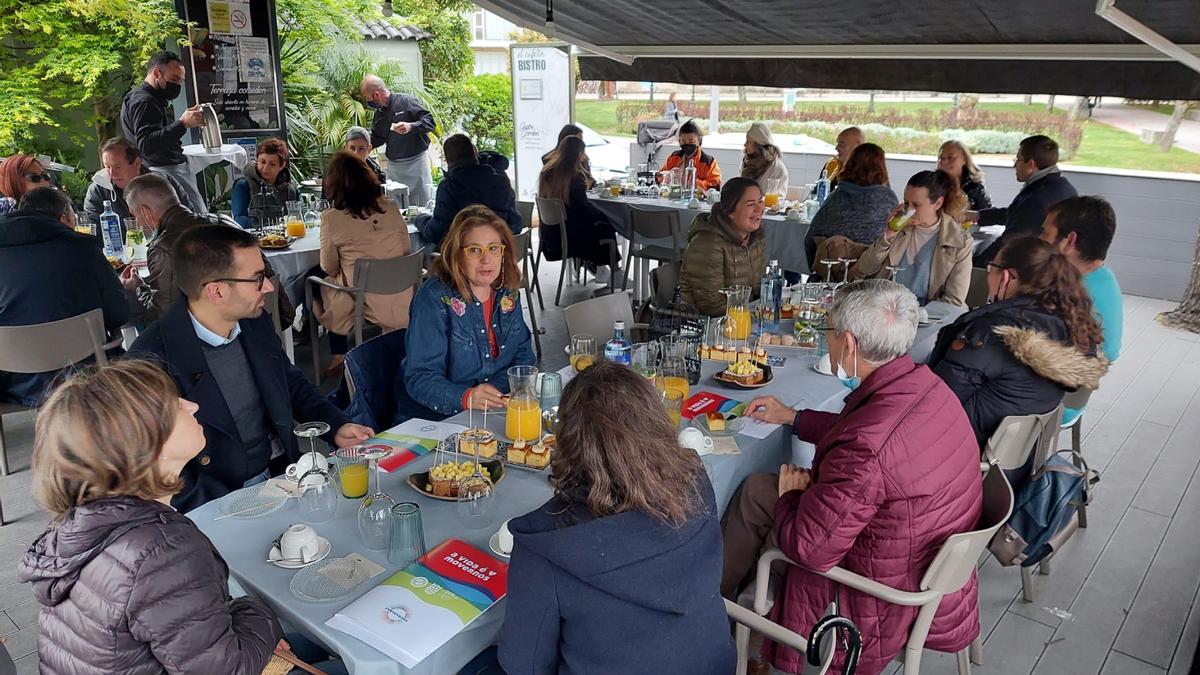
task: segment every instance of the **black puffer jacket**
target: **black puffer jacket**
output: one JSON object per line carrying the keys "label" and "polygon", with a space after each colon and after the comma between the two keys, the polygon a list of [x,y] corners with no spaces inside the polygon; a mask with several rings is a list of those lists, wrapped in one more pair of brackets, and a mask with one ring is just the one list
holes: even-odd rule
{"label": "black puffer jacket", "polygon": [[42,675],[146,675],[162,673],[214,674],[219,673],[256,675],[262,671],[282,633],[274,613],[258,600],[246,598],[231,599],[228,592],[228,568],[214,547],[191,520],[163,504],[132,497],[98,499],[73,510],[63,522],[48,529],[26,552],[18,571],[20,581],[30,582],[40,605],[38,656]]}
{"label": "black puffer jacket", "polygon": [[1104,358],[1083,353],[1073,345],[1065,321],[1028,297],[1017,297],[984,306],[965,314],[941,331],[928,364],[950,387],[961,401],[982,448],[1005,416],[1045,413],[1057,406],[1066,391],[1083,387],[1095,389],[1109,365]]}

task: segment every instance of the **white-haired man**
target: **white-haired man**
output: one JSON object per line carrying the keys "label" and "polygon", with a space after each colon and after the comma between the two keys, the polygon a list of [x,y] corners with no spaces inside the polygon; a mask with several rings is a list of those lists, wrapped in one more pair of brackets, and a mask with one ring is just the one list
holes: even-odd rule
{"label": "white-haired man", "polygon": [[[747,407],[756,419],[789,425],[796,436],[817,446],[811,472],[784,464],[779,475],[750,475],[730,504],[723,520],[725,556],[721,593],[732,598],[751,570],[764,544],[776,545],[800,567],[790,568],[774,619],[788,628],[807,635],[834,597],[834,584],[809,570],[824,571],[836,565],[893,587],[914,589],[943,542],[952,534],[974,529],[980,516],[982,496],[978,446],[970,424],[954,392],[926,366],[915,364],[907,354],[915,338],[919,309],[914,294],[896,282],[868,279],[841,286],[828,316],[830,361],[849,390],[842,412],[795,411],[771,396],[756,398]],[[843,587],[841,612],[854,618],[863,635],[862,670],[878,673],[903,647],[917,609],[893,605]],[[976,583],[973,579],[962,591],[946,596],[939,607],[925,647],[954,653],[966,648],[978,634]],[[784,646],[769,643],[767,656],[781,671],[800,672],[804,656]]]}
{"label": "white-haired man", "polygon": [[435,121],[431,112],[426,109],[415,96],[390,92],[382,79],[372,74],[364,77],[359,90],[367,106],[375,111],[371,131],[371,145],[375,147],[384,146],[384,154],[387,159],[386,175],[389,180],[400,182],[408,186],[411,204],[424,205],[432,196],[426,190],[432,183],[431,170],[426,151],[430,143],[428,134],[435,129]]}

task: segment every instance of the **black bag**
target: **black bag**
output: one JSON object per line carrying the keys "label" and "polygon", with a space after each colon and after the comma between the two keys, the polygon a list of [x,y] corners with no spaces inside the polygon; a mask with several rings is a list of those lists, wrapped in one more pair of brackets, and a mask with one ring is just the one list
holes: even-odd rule
{"label": "black bag", "polygon": [[1054,455],[1018,490],[1010,520],[995,534],[988,548],[1003,566],[1010,566],[1018,563],[1026,568],[1035,565],[1059,549],[1068,540],[1078,527],[1078,506],[1090,504],[1093,486],[1099,479],[1098,474],[1088,468],[1081,455],[1069,450],[1064,450]]}

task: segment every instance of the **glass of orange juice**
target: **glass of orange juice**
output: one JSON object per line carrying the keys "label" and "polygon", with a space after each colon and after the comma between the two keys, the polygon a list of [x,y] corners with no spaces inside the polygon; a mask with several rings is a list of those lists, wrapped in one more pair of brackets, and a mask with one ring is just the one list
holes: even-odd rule
{"label": "glass of orange juice", "polygon": [[780,202],[781,182],[779,178],[774,178],[768,180],[764,197],[764,207],[773,209],[778,207]]}
{"label": "glass of orange juice", "polygon": [[542,420],[540,403],[537,394],[538,369],[533,366],[520,365],[508,368],[508,375],[511,395],[508,401],[506,411],[506,434],[510,441],[521,440],[531,442],[540,439],[541,435]]}
{"label": "glass of orange juice", "polygon": [[727,310],[726,314],[732,324],[732,334],[728,336],[736,340],[748,340],[752,327],[750,310],[749,305],[751,290],[750,286],[736,285],[719,290],[727,296]]}
{"label": "glass of orange juice", "polygon": [[679,336],[665,336],[660,340],[661,358],[659,370],[658,386],[665,392],[677,392],[682,399],[686,399],[690,390],[687,369],[687,355],[690,344],[686,338]]}
{"label": "glass of orange juice", "polygon": [[577,373],[581,372],[595,363],[597,350],[595,338],[591,335],[587,334],[577,334],[571,336],[570,364]]}
{"label": "glass of orange juice", "polygon": [[345,498],[356,499],[366,496],[369,485],[369,460],[360,451],[362,446],[355,445],[338,449],[334,456],[337,463],[342,492]]}
{"label": "glass of orange juice", "polygon": [[681,415],[684,396],[680,391],[673,389],[669,389],[664,392],[663,397],[664,405],[673,424],[677,427],[681,425]]}

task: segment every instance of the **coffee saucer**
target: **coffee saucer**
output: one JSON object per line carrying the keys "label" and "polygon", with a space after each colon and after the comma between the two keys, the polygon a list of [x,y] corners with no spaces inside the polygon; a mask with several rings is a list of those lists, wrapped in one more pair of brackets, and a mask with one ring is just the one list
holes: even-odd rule
{"label": "coffee saucer", "polygon": [[489,546],[492,552],[496,555],[506,559],[510,558],[511,553],[509,554],[504,553],[500,547],[499,542],[499,532],[495,532],[489,540]]}
{"label": "coffee saucer", "polygon": [[327,538],[318,536],[318,548],[317,555],[311,560],[307,562],[302,562],[298,560],[286,560],[282,558],[282,554],[278,547],[272,547],[268,555],[268,562],[284,569],[299,569],[320,561],[327,557],[331,551],[331,545]]}

